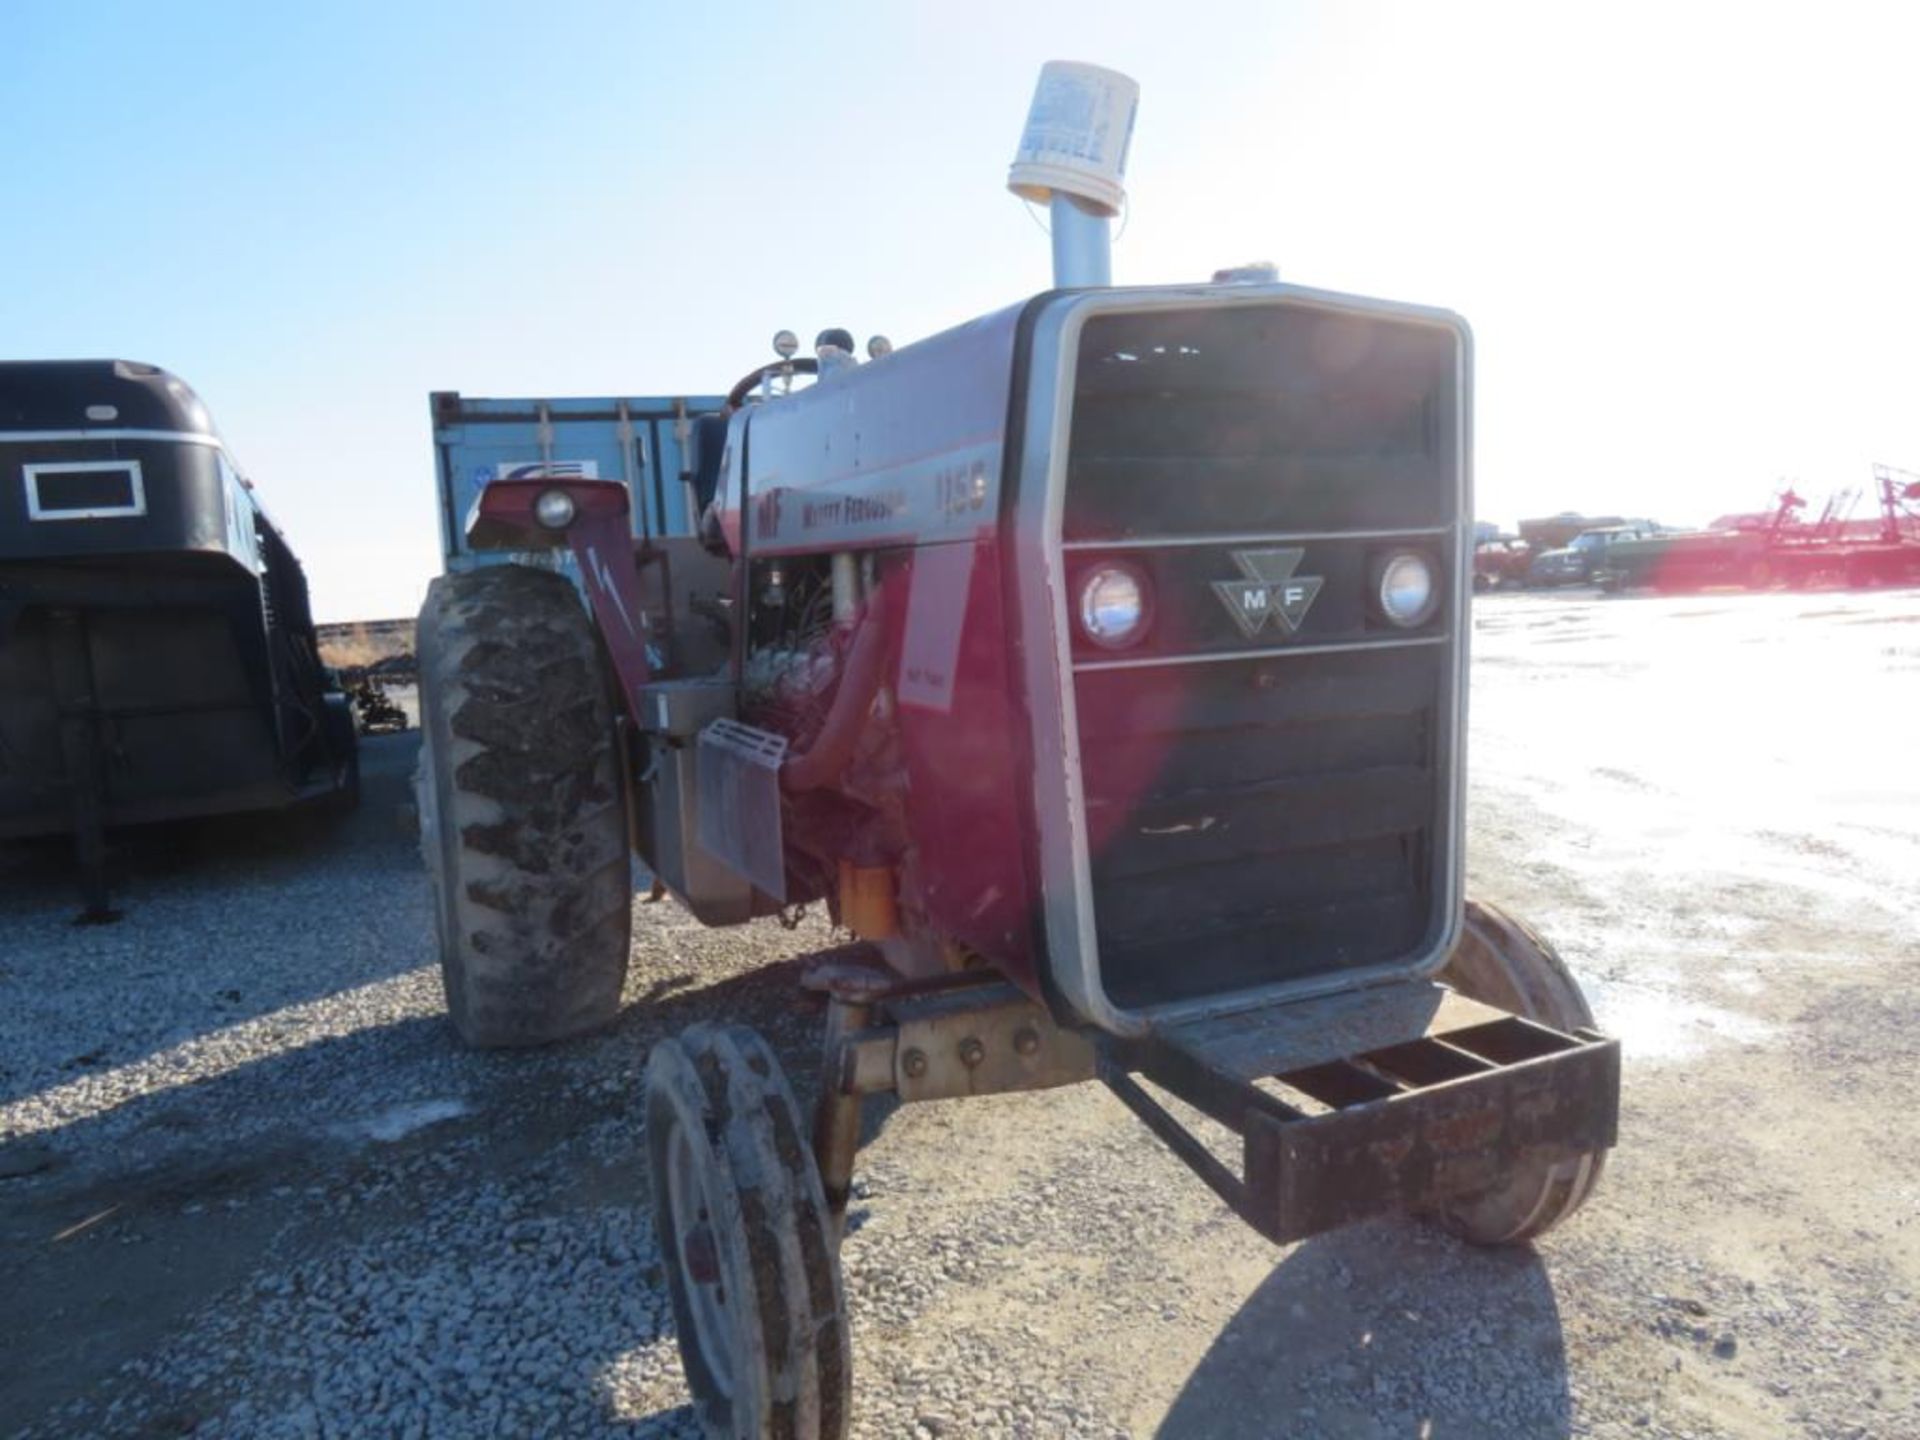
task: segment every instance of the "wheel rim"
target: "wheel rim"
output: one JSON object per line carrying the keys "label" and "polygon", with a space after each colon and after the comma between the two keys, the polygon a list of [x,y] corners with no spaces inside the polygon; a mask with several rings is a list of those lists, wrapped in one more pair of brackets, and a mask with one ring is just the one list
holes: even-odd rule
{"label": "wheel rim", "polygon": [[667,1185],[678,1271],[683,1281],[694,1330],[693,1339],[709,1376],[724,1397],[732,1394],[733,1355],[729,1341],[732,1330],[702,1167],[685,1126],[675,1126],[669,1141],[667,1157]]}

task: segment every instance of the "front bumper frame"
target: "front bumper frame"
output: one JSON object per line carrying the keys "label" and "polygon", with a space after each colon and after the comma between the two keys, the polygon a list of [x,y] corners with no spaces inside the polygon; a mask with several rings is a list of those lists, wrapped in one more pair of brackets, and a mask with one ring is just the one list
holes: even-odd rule
{"label": "front bumper frame", "polygon": [[[1280,1244],[1384,1214],[1424,1211],[1493,1186],[1524,1160],[1561,1160],[1612,1147],[1617,1138],[1620,1066],[1618,1042],[1591,1031],[1563,1033],[1464,997],[1433,981],[1415,981],[1203,1021],[1103,1047],[1100,1079],[1251,1226]],[[1141,1077],[1235,1134],[1243,1144],[1239,1173],[1139,1083]]]}
{"label": "front bumper frame", "polygon": [[[1420,979],[1233,1012],[1124,1039],[1054,1023],[1044,1007],[991,975],[958,974],[927,982],[899,982],[874,967],[827,965],[808,983],[834,996],[816,1144],[829,1191],[843,1197],[850,1180],[861,1096],[886,1093],[910,1102],[1045,1089],[1097,1077],[1233,1210],[1267,1238],[1281,1244],[1383,1214],[1425,1211],[1493,1186],[1523,1161],[1566,1159],[1612,1147],[1617,1136],[1620,1066],[1618,1042],[1591,1031],[1562,1033]],[[1240,1167],[1169,1108],[1154,1091],[1172,1097],[1241,1140]]]}

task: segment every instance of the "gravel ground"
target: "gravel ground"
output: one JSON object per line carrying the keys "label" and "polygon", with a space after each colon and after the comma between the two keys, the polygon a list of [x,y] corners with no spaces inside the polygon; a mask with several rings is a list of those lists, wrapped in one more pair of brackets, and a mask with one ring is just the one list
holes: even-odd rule
{"label": "gravel ground", "polygon": [[[857,1433],[867,1436],[1911,1436],[1920,1433],[1920,992],[1914,983],[1920,784],[1891,736],[1920,692],[1920,594],[1672,600],[1491,597],[1476,621],[1473,889],[1536,919],[1559,942],[1628,1052],[1622,1145],[1592,1206],[1532,1252],[1476,1253],[1408,1222],[1377,1223],[1278,1250],[1247,1231],[1097,1088],[874,1113],[845,1252],[857,1370]],[[42,847],[0,857],[0,1432],[26,1435],[692,1435],[646,1204],[636,1082],[649,1044],[694,1019],[724,1014],[761,1027],[803,1083],[814,1067],[818,1012],[792,983],[795,958],[832,941],[822,926],[704,932],[673,905],[638,903],[628,1010],[612,1033],[554,1053],[490,1057],[459,1052],[441,1018],[423,877],[394,818],[416,741],[408,734],[369,743],[366,807],[336,828],[221,824],[139,833],[121,842],[121,925],[78,929],[61,855]]]}

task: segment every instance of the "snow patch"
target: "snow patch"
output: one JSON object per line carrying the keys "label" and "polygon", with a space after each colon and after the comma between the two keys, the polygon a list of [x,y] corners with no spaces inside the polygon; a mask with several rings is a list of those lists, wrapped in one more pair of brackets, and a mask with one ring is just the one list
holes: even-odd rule
{"label": "snow patch", "polygon": [[1682,1060],[1694,1057],[1711,1046],[1726,1043],[1751,1044],[1764,1042],[1774,1035],[1774,1027],[1758,1019],[1681,998],[1663,991],[1600,981],[1588,989],[1601,1031],[1618,1039],[1626,1056],[1641,1060]]}
{"label": "snow patch", "polygon": [[400,1103],[353,1122],[346,1128],[352,1135],[369,1138],[382,1143],[394,1143],[419,1130],[471,1113],[471,1108],[466,1102],[456,1099],[435,1099]]}

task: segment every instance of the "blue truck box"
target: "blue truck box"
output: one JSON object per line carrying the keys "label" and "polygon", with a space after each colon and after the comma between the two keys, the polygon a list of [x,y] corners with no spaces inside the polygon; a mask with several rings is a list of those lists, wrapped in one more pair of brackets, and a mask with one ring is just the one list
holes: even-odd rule
{"label": "blue truck box", "polygon": [[512,476],[568,475],[624,481],[633,495],[632,518],[634,536],[691,536],[695,523],[688,480],[693,419],[721,410],[725,398],[718,395],[652,397],[510,398],[465,397],[457,392],[434,392],[430,400],[444,566],[450,571],[512,558],[499,552],[475,554],[465,545],[466,519],[486,482]]}

